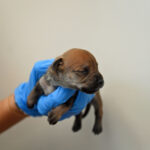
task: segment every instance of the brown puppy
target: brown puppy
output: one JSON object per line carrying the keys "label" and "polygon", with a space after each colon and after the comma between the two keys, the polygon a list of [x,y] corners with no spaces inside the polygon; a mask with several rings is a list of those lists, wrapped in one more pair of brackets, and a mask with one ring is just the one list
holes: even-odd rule
{"label": "brown puppy", "polygon": [[94,104],[93,105],[95,109],[95,123],[93,128],[93,132],[96,134],[100,133],[102,130],[101,119],[102,121],[102,103],[101,98],[98,92],[97,92],[103,85],[104,84],[103,77],[98,70],[98,65],[96,61],[96,60],[92,54],[85,50],[79,49],[75,49],[75,48],[66,52],[62,55],[56,58],[54,62],[49,68],[46,74],[42,76],[28,97],[28,99],[27,104],[29,108],[32,108],[37,101],[39,97],[43,94],[47,95],[54,91],[57,86],[60,86],[68,88],[76,89],[77,91],[66,103],[59,106],[54,109],[50,112],[48,114],[48,120],[50,124],[56,124],[63,114],[69,110],[72,106],[75,100],[78,93],[78,90],[80,90],[87,93],[95,93],[95,96],[92,101],[88,105],[83,116],[81,113],[77,115],[73,126],[73,131],[78,131],[81,127],[81,118],[86,116],[89,110],[91,104]]}

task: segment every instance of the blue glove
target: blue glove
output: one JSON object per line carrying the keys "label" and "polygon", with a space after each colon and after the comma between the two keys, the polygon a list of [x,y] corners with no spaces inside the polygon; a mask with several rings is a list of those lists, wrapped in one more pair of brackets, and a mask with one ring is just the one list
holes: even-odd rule
{"label": "blue glove", "polygon": [[[25,113],[31,116],[38,116],[47,115],[49,111],[50,111],[54,108],[66,102],[75,92],[76,91],[71,89],[60,87],[59,87],[53,92],[47,96],[44,95],[40,97],[37,103],[38,104],[35,104],[33,109],[29,109],[27,106],[27,98],[33,88],[38,80],[39,80],[41,76],[45,74],[50,65],[53,63],[54,59],[50,59],[52,60],[47,60],[36,62],[31,72],[30,76],[29,81],[21,84],[15,89],[15,101],[18,107]],[[62,116],[61,120],[62,120],[69,117],[73,115],[79,114],[86,105],[91,101],[94,96],[94,94],[88,94],[81,92],[79,92],[77,97],[72,107],[67,113]]]}

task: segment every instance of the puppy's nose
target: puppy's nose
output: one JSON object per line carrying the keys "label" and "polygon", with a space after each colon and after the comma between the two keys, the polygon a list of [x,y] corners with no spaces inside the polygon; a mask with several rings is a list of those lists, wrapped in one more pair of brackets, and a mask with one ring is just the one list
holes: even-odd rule
{"label": "puppy's nose", "polygon": [[95,74],[95,82],[98,86],[102,87],[104,84],[103,76],[101,74],[97,74],[96,76]]}

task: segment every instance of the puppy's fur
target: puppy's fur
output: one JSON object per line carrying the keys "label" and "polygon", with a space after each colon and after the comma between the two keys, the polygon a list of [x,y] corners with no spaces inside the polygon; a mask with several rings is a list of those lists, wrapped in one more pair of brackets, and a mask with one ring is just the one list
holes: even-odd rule
{"label": "puppy's fur", "polygon": [[91,104],[93,104],[95,111],[95,122],[94,124],[93,131],[95,134],[99,134],[102,130],[102,101],[99,93],[98,90],[103,86],[104,82],[103,77],[98,70],[98,65],[93,55],[87,51],[82,49],[78,49],[74,48],[66,52],[62,55],[56,58],[54,62],[49,68],[45,75],[43,75],[37,83],[36,85],[31,92],[28,97],[27,104],[29,108],[33,108],[34,105],[42,94],[48,95],[49,94],[55,90],[57,86],[62,86],[62,87],[75,89],[77,90],[75,94],[65,103],[55,108],[50,112],[48,114],[48,120],[50,124],[56,124],[63,114],[67,112],[72,106],[78,94],[78,90],[88,93],[95,93],[95,96],[92,101],[88,104],[84,113],[84,114],[81,113],[76,116],[75,121],[73,127],[73,131],[78,131],[81,127],[81,119],[86,116],[90,108]]}

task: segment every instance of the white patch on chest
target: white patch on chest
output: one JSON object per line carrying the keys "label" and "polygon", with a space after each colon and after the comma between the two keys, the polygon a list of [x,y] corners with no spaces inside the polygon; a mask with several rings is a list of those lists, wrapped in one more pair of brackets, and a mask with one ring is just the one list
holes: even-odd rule
{"label": "white patch on chest", "polygon": [[45,95],[47,95],[51,93],[55,90],[55,87],[52,85],[47,84],[47,83],[44,78],[44,76],[42,76],[39,81],[39,83],[43,90]]}

